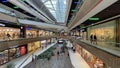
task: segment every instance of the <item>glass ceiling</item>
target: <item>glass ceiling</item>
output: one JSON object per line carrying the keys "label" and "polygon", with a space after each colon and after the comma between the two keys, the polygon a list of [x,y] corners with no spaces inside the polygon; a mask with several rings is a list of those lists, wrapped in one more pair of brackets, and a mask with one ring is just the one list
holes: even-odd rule
{"label": "glass ceiling", "polygon": [[65,20],[66,10],[66,0],[42,0],[42,1],[44,4],[49,10],[55,18],[56,18],[57,22],[62,22],[62,24]]}

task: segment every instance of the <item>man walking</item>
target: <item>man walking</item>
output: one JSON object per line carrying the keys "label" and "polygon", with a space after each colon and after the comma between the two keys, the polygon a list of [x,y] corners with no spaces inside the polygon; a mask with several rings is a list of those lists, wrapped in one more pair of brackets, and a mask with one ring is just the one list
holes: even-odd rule
{"label": "man walking", "polygon": [[93,42],[93,34],[91,34],[90,37],[91,45]]}
{"label": "man walking", "polygon": [[96,34],[92,37],[94,37],[94,43],[97,44],[97,39]]}

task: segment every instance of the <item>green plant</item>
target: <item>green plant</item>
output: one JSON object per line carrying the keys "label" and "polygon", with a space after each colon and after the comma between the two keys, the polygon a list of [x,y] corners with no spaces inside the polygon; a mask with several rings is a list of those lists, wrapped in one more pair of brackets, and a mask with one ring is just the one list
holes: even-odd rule
{"label": "green plant", "polygon": [[39,55],[38,54],[38,59],[50,59],[53,53],[53,50],[56,48],[51,48],[53,47],[50,48],[46,51],[43,53]]}
{"label": "green plant", "polygon": [[15,64],[11,63],[7,65],[7,68],[14,68],[15,66]]}

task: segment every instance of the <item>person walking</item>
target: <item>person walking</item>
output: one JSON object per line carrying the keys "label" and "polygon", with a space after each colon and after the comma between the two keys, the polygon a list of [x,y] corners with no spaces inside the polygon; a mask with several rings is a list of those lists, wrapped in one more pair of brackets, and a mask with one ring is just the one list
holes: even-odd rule
{"label": "person walking", "polygon": [[97,38],[96,34],[92,37],[94,37],[94,43],[97,44]]}
{"label": "person walking", "polygon": [[10,40],[11,36],[8,32],[7,35],[7,39]]}
{"label": "person walking", "polygon": [[93,42],[93,34],[90,35],[90,41],[92,45]]}

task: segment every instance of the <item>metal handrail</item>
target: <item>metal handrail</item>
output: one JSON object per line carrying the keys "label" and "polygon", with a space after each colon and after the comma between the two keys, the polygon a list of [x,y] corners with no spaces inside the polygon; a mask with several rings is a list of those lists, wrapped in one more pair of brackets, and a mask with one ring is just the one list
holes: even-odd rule
{"label": "metal handrail", "polygon": [[30,56],[34,54],[35,51],[33,51],[32,54],[29,55],[18,67],[19,68],[26,62],[24,61],[27,61],[30,57]]}

